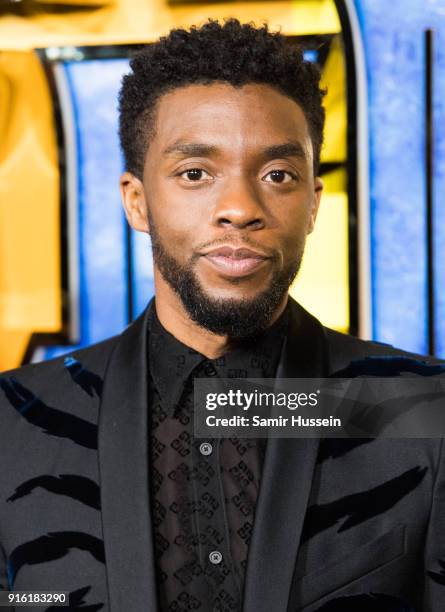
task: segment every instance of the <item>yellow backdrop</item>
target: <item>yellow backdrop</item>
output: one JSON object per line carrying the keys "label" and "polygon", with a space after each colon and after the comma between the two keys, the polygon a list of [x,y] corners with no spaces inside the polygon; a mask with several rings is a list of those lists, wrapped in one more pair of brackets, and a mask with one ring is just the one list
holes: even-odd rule
{"label": "yellow backdrop", "polygon": [[[169,5],[165,0],[119,0],[115,2],[92,2],[91,10],[73,11],[69,16],[46,3],[28,14],[4,14],[0,19],[0,98],[2,102],[0,109],[0,370],[19,366],[32,332],[56,332],[60,330],[62,302],[60,271],[59,173],[52,104],[44,73],[33,49],[40,47],[150,42],[174,27],[198,24],[210,17],[217,19],[232,16],[259,24],[264,20],[287,35],[318,34],[336,34],[324,70],[323,79],[328,88],[326,101],[327,123],[322,162],[344,162],[346,158],[346,97],[344,59],[337,13],[332,0],[319,0]],[[301,272],[290,291],[298,300],[326,324],[341,330],[347,330],[349,325],[347,202],[345,169],[341,169],[324,176],[325,188],[316,228],[309,240]]]}

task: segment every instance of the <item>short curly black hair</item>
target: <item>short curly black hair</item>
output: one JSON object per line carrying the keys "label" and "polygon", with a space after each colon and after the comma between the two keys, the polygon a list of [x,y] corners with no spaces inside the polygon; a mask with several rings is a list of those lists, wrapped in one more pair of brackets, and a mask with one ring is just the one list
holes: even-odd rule
{"label": "short curly black hair", "polygon": [[250,23],[241,24],[237,19],[231,18],[222,23],[211,19],[200,27],[192,26],[190,30],[174,29],[167,36],[137,52],[130,63],[131,72],[123,77],[119,97],[119,136],[127,170],[142,180],[145,157],[153,130],[155,106],[160,97],[173,89],[191,84],[210,84],[214,82],[225,82],[237,87],[250,83],[268,84],[293,100],[301,107],[308,123],[314,154],[314,176],[318,173],[320,154],[322,144],[325,113],[322,102],[325,91],[320,88],[320,71],[316,65],[304,60],[302,47],[289,44],[280,32],[271,32],[266,24],[259,28]]}

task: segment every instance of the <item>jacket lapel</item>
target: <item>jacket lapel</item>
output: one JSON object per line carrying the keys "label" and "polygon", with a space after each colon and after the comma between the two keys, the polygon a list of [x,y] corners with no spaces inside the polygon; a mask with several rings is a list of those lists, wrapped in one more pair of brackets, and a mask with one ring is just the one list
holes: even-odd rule
{"label": "jacket lapel", "polygon": [[147,314],[153,303],[152,301],[143,314],[121,334],[111,356],[106,374],[99,419],[99,463],[101,487],[102,524],[103,530],[110,612],[121,612],[126,609],[135,612],[153,612],[157,611],[154,556],[149,496],[149,480],[147,422]]}
{"label": "jacket lapel", "polygon": [[[296,561],[304,518],[310,492],[320,439],[269,438],[267,445],[253,531],[249,549],[244,596],[243,612],[286,612],[294,568]],[[327,346],[324,330],[320,322],[289,297],[291,303],[289,329],[277,371],[277,378],[306,378],[327,376],[329,369]]]}
{"label": "jacket lapel", "polygon": [[[105,379],[100,411],[98,439],[102,518],[110,612],[120,612],[128,608],[135,612],[157,612],[155,561],[150,508],[147,403],[147,316],[153,300],[142,315],[121,334],[111,355]],[[318,450],[319,439],[272,438],[268,441],[246,573],[243,612],[286,612],[293,573]],[[325,335],[321,324],[289,297],[291,301],[289,331],[282,352],[277,372],[277,378],[320,377],[327,375],[328,367]]]}

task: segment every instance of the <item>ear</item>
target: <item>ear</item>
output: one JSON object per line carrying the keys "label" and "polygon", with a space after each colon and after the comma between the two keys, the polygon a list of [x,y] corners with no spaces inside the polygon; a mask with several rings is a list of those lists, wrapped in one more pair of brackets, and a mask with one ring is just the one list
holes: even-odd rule
{"label": "ear", "polygon": [[120,190],[122,202],[128,222],[132,228],[138,231],[149,233],[149,226],[145,196],[142,182],[136,176],[129,172],[124,172],[120,178]]}
{"label": "ear", "polygon": [[324,185],[320,177],[316,177],[314,181],[314,190],[312,206],[310,217],[310,220],[307,233],[310,234],[314,230],[315,223],[319,208],[322,193]]}

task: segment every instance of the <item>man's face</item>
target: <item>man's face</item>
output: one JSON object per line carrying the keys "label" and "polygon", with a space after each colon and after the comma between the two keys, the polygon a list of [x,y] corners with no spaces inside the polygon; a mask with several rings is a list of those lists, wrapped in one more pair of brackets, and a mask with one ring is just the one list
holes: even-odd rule
{"label": "man's face", "polygon": [[295,102],[267,85],[249,84],[237,89],[228,84],[216,83],[209,85],[192,85],[176,89],[162,96],[157,105],[154,134],[147,151],[137,219],[126,204],[127,215],[134,228],[151,233],[155,270],[159,283],[166,283],[179,297],[192,319],[211,331],[235,337],[252,334],[267,326],[274,312],[287,296],[287,291],[300,266],[306,236],[313,228],[322,188],[321,181],[313,177],[313,150],[307,122],[301,109]]}

